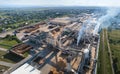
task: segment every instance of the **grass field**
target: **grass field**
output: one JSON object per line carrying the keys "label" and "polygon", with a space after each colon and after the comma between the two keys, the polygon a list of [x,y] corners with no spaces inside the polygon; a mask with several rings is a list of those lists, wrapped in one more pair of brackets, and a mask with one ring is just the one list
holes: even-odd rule
{"label": "grass field", "polygon": [[108,31],[109,36],[109,40],[110,46],[112,52],[113,62],[114,66],[115,74],[120,74],[120,30],[113,30],[109,32]]}
{"label": "grass field", "polygon": [[10,40],[12,41],[4,39],[2,40],[0,40],[0,47],[7,49],[9,49],[13,46],[19,43],[15,41],[17,40]]}
{"label": "grass field", "polygon": [[109,40],[110,39],[117,41],[118,40],[119,42],[120,38],[120,30],[113,30],[108,32],[109,36]]}
{"label": "grass field", "polygon": [[15,45],[21,42],[16,38],[18,37],[14,36],[8,36],[10,35],[6,36],[5,38],[1,38],[0,41],[0,47],[7,49],[9,49]]}
{"label": "grass field", "polygon": [[107,40],[106,37],[105,30],[101,32],[100,37],[100,45],[99,52],[98,61],[97,65],[98,63],[97,74],[112,74],[112,68],[111,67],[110,60],[108,52]]}

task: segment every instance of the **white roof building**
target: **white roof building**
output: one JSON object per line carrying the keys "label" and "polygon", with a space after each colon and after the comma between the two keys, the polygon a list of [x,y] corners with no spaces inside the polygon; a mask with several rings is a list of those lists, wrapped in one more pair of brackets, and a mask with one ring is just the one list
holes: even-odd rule
{"label": "white roof building", "polygon": [[25,64],[21,66],[17,69],[11,73],[9,74],[41,74],[41,72],[37,69],[31,66],[30,64],[26,63]]}

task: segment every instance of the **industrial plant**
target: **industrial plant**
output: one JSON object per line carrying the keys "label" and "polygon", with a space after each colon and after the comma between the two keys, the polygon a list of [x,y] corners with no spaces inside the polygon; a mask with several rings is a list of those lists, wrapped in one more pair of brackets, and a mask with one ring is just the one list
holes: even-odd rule
{"label": "industrial plant", "polygon": [[[74,17],[71,16],[67,17],[53,18],[48,20],[41,23],[36,24],[32,26],[28,26],[18,30],[15,31],[17,31],[16,36],[27,44],[28,45],[22,44],[15,46],[11,52],[15,53],[19,55],[20,55],[26,51],[31,51],[35,52],[33,57],[31,58],[26,62],[10,73],[11,74],[23,73],[24,74],[95,74],[96,70],[96,66],[98,53],[99,43],[99,34],[95,30],[97,23],[96,24],[97,19],[92,17],[94,15],[88,14],[84,14],[81,16],[82,15],[78,15]],[[19,47],[21,48],[17,49],[19,45]]]}

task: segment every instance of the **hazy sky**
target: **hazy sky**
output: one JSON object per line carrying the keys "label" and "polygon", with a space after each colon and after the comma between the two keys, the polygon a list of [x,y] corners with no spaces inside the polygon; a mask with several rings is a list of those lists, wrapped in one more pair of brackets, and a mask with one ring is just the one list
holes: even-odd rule
{"label": "hazy sky", "polygon": [[0,6],[11,6],[9,5],[13,6],[15,5],[22,6],[32,6],[30,5],[35,6],[120,6],[120,0],[0,0]]}

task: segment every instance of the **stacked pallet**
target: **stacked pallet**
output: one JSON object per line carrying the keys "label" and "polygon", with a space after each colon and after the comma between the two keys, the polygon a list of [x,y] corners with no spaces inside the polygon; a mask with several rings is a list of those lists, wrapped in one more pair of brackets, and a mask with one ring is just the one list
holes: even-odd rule
{"label": "stacked pallet", "polygon": [[32,46],[22,43],[23,44],[19,44],[15,46],[10,50],[11,52],[21,56],[22,55],[26,52],[33,48]]}

